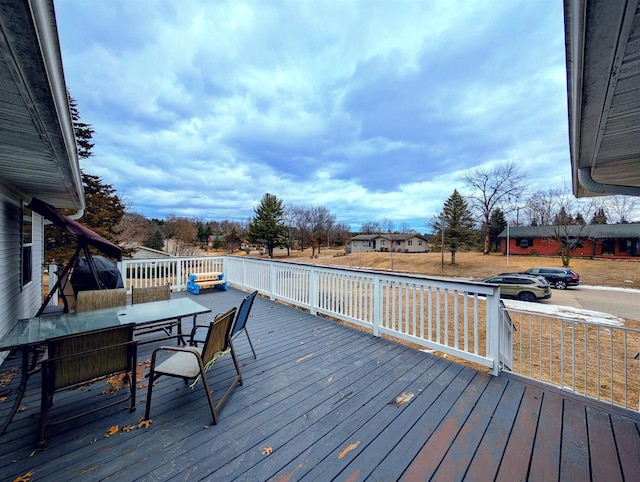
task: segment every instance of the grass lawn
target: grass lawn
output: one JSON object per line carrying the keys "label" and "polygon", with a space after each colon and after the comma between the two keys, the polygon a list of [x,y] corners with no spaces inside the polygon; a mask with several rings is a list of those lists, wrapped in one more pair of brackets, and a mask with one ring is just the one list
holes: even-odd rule
{"label": "grass lawn", "polygon": [[[278,259],[318,264],[366,268],[425,274],[435,276],[474,278],[486,278],[503,272],[520,271],[537,266],[561,267],[562,263],[560,257],[530,256],[509,256],[507,266],[507,257],[501,254],[491,254],[486,256],[476,252],[457,252],[455,265],[450,265],[450,254],[445,252],[444,267],[440,253],[380,253],[376,252],[341,255],[342,251],[323,249],[317,259],[310,259],[311,251],[293,252],[291,257],[277,256]],[[580,275],[582,284],[589,285],[634,288],[640,289],[640,257],[636,260],[613,260],[572,258],[569,267]]]}

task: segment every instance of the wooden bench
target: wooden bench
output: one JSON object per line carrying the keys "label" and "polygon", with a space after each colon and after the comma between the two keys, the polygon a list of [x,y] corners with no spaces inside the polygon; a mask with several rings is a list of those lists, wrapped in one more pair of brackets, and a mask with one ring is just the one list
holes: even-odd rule
{"label": "wooden bench", "polygon": [[187,284],[187,290],[192,293],[197,295],[203,289],[215,287],[216,288],[224,291],[228,290],[228,283],[223,272],[206,272],[202,273],[190,274]]}

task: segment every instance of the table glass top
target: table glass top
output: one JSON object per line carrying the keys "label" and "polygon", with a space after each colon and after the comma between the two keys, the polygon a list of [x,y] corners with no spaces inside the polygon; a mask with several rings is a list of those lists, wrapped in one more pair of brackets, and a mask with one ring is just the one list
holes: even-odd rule
{"label": "table glass top", "polygon": [[209,308],[203,306],[188,298],[178,298],[165,301],[159,301],[71,314],[54,314],[19,320],[10,331],[0,339],[0,351],[31,345],[36,345],[50,338],[95,330],[108,327],[127,324],[143,324],[211,312]]}

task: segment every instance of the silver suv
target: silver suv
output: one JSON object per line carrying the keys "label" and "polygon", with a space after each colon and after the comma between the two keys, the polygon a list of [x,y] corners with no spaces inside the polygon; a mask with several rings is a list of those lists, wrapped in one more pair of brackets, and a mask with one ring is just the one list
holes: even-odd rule
{"label": "silver suv", "polygon": [[525,271],[523,273],[538,276],[542,276],[554,287],[562,290],[567,288],[567,286],[576,286],[580,284],[580,276],[572,270],[567,268],[543,267],[535,267]]}

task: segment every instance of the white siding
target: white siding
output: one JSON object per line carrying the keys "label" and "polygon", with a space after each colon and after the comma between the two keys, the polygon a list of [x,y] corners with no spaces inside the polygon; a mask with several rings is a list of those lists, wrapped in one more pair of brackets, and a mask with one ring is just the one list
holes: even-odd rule
{"label": "white siding", "polygon": [[[21,201],[11,196],[7,191],[0,187],[0,314],[0,336],[7,332],[18,319],[35,315],[42,301],[43,231],[42,217],[34,213],[33,226],[33,268],[32,281],[23,287],[20,286],[21,252]],[[0,361],[6,353],[0,353]]]}

